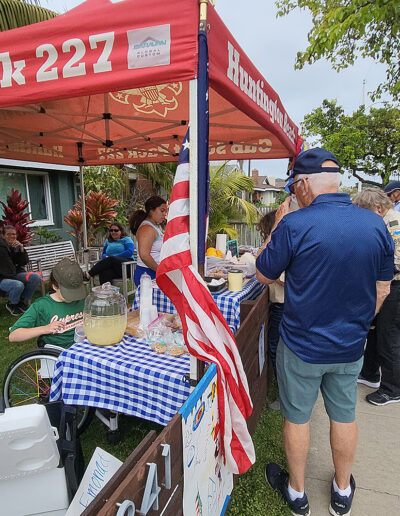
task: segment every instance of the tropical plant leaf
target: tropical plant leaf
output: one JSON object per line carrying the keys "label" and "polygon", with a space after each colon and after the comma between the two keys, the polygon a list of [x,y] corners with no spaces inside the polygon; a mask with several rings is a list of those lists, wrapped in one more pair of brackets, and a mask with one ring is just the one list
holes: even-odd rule
{"label": "tropical plant leaf", "polygon": [[139,174],[148,179],[152,181],[154,187],[160,186],[170,194],[172,189],[177,163],[148,163],[146,164],[139,164],[135,166],[135,171]]}
{"label": "tropical plant leaf", "polygon": [[57,14],[51,10],[19,0],[0,0],[0,30],[4,31],[32,24],[54,18]]}
{"label": "tropical plant leaf", "polygon": [[12,189],[11,194],[6,196],[6,203],[1,202],[4,214],[0,224],[1,226],[10,225],[15,227],[17,234],[17,238],[23,245],[27,245],[32,241],[34,234],[30,229],[29,225],[36,221],[30,218],[30,212],[25,211],[29,208],[29,202],[22,199],[22,194],[17,190]]}

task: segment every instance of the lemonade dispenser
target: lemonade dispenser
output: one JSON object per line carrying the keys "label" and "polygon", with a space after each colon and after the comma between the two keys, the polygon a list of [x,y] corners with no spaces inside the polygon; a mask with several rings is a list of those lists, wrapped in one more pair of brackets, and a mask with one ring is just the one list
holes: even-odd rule
{"label": "lemonade dispenser", "polygon": [[120,293],[118,288],[113,286],[108,282],[96,287],[92,288],[92,293],[88,295],[85,301],[84,312],[84,328],[86,336],[90,343],[100,346],[106,346],[118,343],[122,340],[127,324],[127,308],[125,299]]}

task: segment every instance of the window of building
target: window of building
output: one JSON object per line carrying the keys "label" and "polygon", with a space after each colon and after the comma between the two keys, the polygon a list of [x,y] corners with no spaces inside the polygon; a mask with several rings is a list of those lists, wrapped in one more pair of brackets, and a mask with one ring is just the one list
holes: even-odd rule
{"label": "window of building", "polygon": [[24,171],[18,171],[6,169],[0,169],[0,201],[6,202],[6,197],[11,194],[12,187],[22,193],[22,198],[26,200],[30,203],[28,209],[31,213],[31,217],[36,221],[31,226],[53,225],[53,219],[48,172]]}

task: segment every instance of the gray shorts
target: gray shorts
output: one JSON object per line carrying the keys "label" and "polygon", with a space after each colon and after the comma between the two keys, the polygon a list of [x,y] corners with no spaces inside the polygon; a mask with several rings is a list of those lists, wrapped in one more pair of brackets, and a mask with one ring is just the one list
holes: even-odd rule
{"label": "gray shorts", "polygon": [[277,349],[277,373],[281,410],[282,414],[288,421],[298,424],[306,424],[310,419],[312,410],[317,399],[320,388],[322,394],[327,414],[335,422],[350,423],[355,420],[355,410],[357,399],[357,379],[363,365],[363,357],[354,362],[335,364],[314,364],[303,361],[286,346],[281,337]]}

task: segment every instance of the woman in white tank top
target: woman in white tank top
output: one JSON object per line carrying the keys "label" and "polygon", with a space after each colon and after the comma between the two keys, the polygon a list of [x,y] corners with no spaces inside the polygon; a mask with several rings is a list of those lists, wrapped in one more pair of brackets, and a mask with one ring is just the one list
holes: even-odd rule
{"label": "woman in white tank top", "polygon": [[155,278],[158,265],[160,261],[160,255],[164,234],[162,230],[161,225],[166,219],[168,208],[165,200],[158,196],[151,196],[145,203],[145,210],[137,210],[131,216],[129,221],[131,232],[136,235],[137,243],[137,264],[134,275],[134,282],[137,287],[140,283],[140,277],[145,271],[153,279]]}

